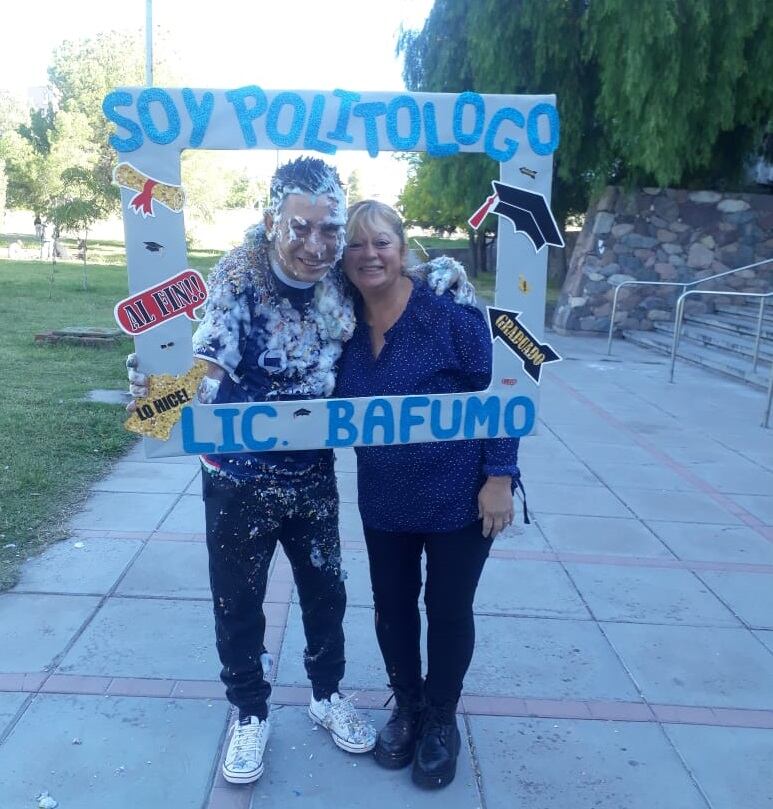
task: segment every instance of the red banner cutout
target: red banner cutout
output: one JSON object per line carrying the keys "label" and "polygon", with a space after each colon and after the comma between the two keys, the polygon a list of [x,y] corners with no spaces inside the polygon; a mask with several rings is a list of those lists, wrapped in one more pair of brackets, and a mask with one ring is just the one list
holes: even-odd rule
{"label": "red banner cutout", "polygon": [[119,302],[114,309],[114,316],[121,329],[127,334],[133,336],[147,331],[184,313],[192,321],[198,320],[192,313],[206,301],[208,294],[204,278],[195,270],[187,269],[157,285],[146,289]]}

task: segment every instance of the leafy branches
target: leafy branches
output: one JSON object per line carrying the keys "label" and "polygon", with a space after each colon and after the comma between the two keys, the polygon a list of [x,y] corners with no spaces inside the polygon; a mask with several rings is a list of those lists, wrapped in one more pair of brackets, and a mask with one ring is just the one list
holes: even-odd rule
{"label": "leafy branches", "polygon": [[[556,156],[553,206],[559,218],[569,212],[585,210],[589,195],[610,182],[644,185],[707,186],[731,187],[739,183],[745,160],[760,148],[773,115],[773,21],[768,0],[742,0],[724,4],[711,0],[663,0],[635,3],[624,0],[477,0],[437,0],[422,30],[403,33],[399,47],[405,54],[404,79],[411,90],[456,92],[470,88],[483,93],[556,93],[563,137]],[[457,197],[448,208],[468,197],[475,179],[448,170],[438,171],[449,183],[444,194]],[[422,158],[415,172],[415,184],[436,184],[436,171]],[[420,189],[411,187],[406,202],[420,198]],[[479,166],[487,181],[494,175],[489,167]]]}

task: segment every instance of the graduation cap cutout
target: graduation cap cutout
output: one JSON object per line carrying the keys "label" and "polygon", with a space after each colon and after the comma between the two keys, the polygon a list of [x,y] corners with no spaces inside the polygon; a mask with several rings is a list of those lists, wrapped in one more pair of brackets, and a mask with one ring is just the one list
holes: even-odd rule
{"label": "graduation cap cutout", "polygon": [[293,412],[293,418],[295,418],[299,416],[307,416],[311,414],[311,411],[305,408],[301,408]]}
{"label": "graduation cap cutout", "polygon": [[521,313],[487,306],[492,341],[499,339],[521,360],[524,371],[539,385],[543,365],[552,362],[562,360],[561,356],[548,344],[539,342],[534,336],[518,319]]}
{"label": "graduation cap cutout", "polygon": [[161,244],[154,241],[144,241],[145,249],[151,252],[159,252],[164,249],[164,245]]}
{"label": "graduation cap cutout", "polygon": [[476,231],[490,211],[510,220],[516,233],[524,233],[532,243],[537,253],[547,244],[559,247],[565,247],[563,239],[544,195],[536,192],[492,180],[494,192],[468,220],[471,227]]}

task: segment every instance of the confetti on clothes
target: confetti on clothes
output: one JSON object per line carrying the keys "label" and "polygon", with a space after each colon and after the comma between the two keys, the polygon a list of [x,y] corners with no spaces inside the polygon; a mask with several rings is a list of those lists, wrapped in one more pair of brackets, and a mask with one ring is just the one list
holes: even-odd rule
{"label": "confetti on clothes", "polygon": [[[282,359],[282,380],[265,399],[326,397],[331,395],[335,384],[335,365],[341,353],[342,343],[353,335],[355,323],[352,303],[345,291],[343,279],[337,271],[328,272],[315,286],[312,300],[301,312],[279,293],[279,283],[273,270],[264,225],[259,225],[249,231],[244,243],[230,252],[216,265],[208,280],[210,293],[201,323],[194,336],[194,354],[214,362],[234,377],[242,360],[245,343],[251,335],[260,342],[260,353],[267,350]],[[260,322],[262,329],[253,328]]]}

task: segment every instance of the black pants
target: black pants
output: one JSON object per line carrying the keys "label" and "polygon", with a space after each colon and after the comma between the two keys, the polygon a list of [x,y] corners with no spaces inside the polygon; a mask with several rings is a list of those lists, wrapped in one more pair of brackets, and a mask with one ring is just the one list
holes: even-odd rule
{"label": "black pants", "polygon": [[292,568],[300,602],[306,641],[303,660],[317,700],[334,692],[345,670],[343,623],[346,602],[338,530],[338,497],[332,462],[295,476],[263,475],[256,480],[242,483],[202,470],[210,580],[214,609],[217,648],[222,666],[221,678],[226,686],[227,699],[245,715],[255,715],[265,719],[271,687],[264,679],[259,658],[264,646],[265,618],[263,607],[269,567],[277,541],[281,542]]}
{"label": "black pants", "polygon": [[427,674],[424,692],[428,703],[438,705],[456,704],[461,694],[463,680],[472,658],[475,637],[473,603],[476,587],[493,541],[482,537],[481,525],[480,521],[453,532],[436,534],[391,533],[364,527],[375,606],[375,629],[391,686],[417,696],[421,690],[420,621],[418,599],[422,584],[421,567],[422,550],[426,552],[427,568],[424,600],[427,612]]}

